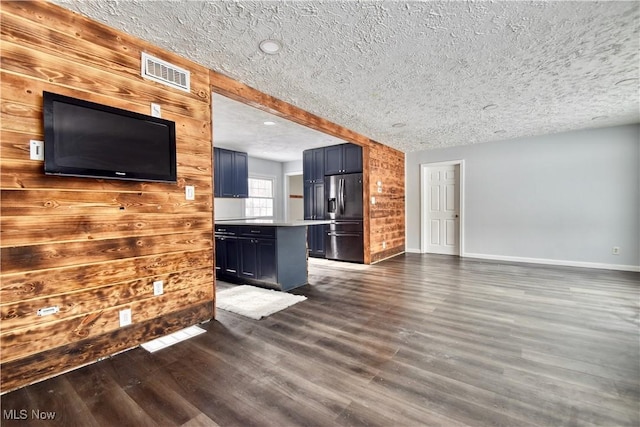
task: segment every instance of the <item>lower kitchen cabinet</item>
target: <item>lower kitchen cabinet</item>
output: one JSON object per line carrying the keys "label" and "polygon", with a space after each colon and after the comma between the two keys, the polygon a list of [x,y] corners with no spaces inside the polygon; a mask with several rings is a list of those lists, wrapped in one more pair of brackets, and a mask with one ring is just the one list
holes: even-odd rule
{"label": "lower kitchen cabinet", "polygon": [[306,227],[286,226],[224,226],[216,225],[216,276],[222,280],[238,283],[244,283],[275,288],[281,290],[289,290],[307,284],[306,233]]}
{"label": "lower kitchen cabinet", "polygon": [[[316,183],[308,183],[304,182],[304,220],[317,220],[324,219],[324,213],[325,209],[324,200],[324,182]],[[313,225],[308,227],[308,244],[309,256],[325,258],[325,250],[324,235],[325,225]]]}
{"label": "lower kitchen cabinet", "polygon": [[325,256],[325,243],[326,225],[314,225],[312,226],[308,226],[308,244],[309,256],[324,258]]}
{"label": "lower kitchen cabinet", "polygon": [[216,244],[216,251],[215,255],[216,263],[216,272],[225,275],[234,275],[238,274],[239,268],[239,262],[238,254],[239,250],[238,245],[238,241],[234,234],[216,234],[215,238]]}
{"label": "lower kitchen cabinet", "polygon": [[276,243],[275,239],[245,238],[239,238],[239,244],[240,252],[239,256],[240,264],[239,277],[261,281],[276,282],[277,277],[276,261]]}

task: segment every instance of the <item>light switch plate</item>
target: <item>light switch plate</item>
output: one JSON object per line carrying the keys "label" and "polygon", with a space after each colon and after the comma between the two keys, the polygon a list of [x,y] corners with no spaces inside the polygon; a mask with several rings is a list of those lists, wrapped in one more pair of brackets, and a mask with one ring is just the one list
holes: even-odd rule
{"label": "light switch plate", "polygon": [[371,199],[371,204],[375,204],[376,202],[376,200],[374,196],[372,196]]}
{"label": "light switch plate", "polygon": [[44,143],[43,141],[35,140],[30,140],[30,159],[33,160],[44,160]]}
{"label": "light switch plate", "polygon": [[186,200],[195,200],[195,187],[193,186],[185,186],[185,196]]}
{"label": "light switch plate", "polygon": [[161,280],[157,281],[154,281],[153,284],[154,294],[155,296],[164,294],[163,293],[163,281]]}
{"label": "light switch plate", "polygon": [[161,107],[160,105],[155,103],[151,103],[151,116],[156,117],[161,117]]}
{"label": "light switch plate", "polygon": [[124,309],[119,311],[119,319],[120,327],[129,326],[132,322],[132,316],[131,309]]}

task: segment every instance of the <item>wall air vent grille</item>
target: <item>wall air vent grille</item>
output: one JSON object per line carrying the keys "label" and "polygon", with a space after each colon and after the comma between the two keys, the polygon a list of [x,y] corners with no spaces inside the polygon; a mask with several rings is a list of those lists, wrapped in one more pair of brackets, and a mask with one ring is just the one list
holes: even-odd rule
{"label": "wall air vent grille", "polygon": [[147,78],[190,93],[190,72],[174,65],[143,52],[141,59],[141,74],[143,78]]}

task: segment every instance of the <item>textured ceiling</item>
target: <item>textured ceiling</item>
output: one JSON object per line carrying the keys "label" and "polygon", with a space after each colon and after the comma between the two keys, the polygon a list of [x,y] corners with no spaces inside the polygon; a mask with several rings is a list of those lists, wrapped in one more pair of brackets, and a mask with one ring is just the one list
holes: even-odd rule
{"label": "textured ceiling", "polygon": [[[174,52],[292,104],[400,150],[411,151],[573,130],[639,122],[639,76],[640,2],[549,1],[545,2],[512,1],[494,2],[327,1],[127,1],[59,0],[55,2]],[[267,55],[258,50],[259,41],[270,38],[282,41],[283,48],[277,55]]]}

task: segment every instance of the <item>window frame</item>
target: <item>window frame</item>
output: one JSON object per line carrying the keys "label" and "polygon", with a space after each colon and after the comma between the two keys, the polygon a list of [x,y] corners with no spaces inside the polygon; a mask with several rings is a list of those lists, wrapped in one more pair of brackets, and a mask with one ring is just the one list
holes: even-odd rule
{"label": "window frame", "polygon": [[[273,176],[263,175],[253,175],[253,174],[248,177],[248,197],[244,201],[244,213],[245,217],[258,218],[275,218],[276,210],[276,189],[277,177]],[[271,215],[258,215],[250,214],[246,211],[251,208],[247,205],[249,205],[251,199],[266,199],[272,201],[271,210]],[[254,180],[271,181],[271,197],[251,197],[251,184],[250,180]]]}

